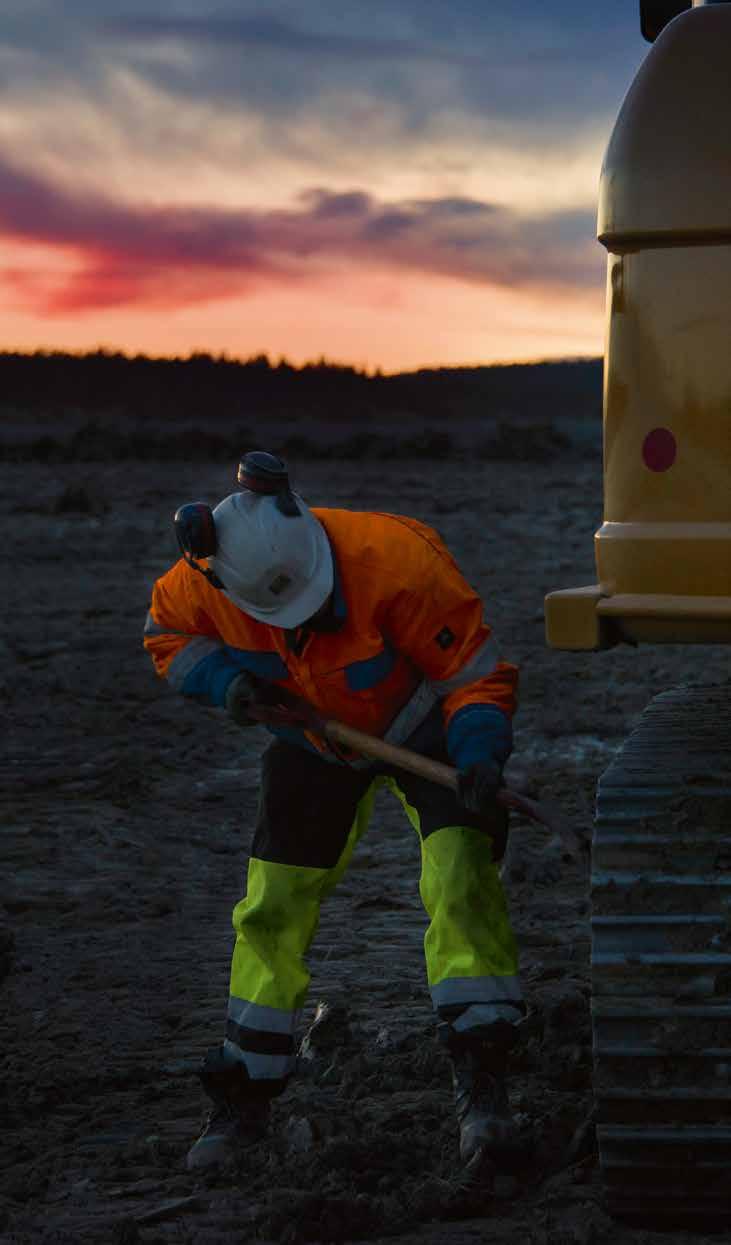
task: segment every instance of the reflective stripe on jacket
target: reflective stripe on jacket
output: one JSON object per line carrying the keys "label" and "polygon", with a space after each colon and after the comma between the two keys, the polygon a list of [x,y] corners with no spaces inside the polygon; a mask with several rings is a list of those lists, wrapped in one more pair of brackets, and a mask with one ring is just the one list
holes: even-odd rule
{"label": "reflective stripe on jacket", "polygon": [[[155,585],[143,641],[159,673],[183,694],[220,707],[232,678],[243,670],[304,697],[320,714],[401,743],[440,699],[447,728],[459,713],[463,735],[469,719],[477,725],[475,707],[491,706],[493,722],[500,720],[509,736],[509,720],[514,711],[518,672],[516,666],[500,661],[496,642],[483,616],[483,603],[461,574],[450,553],[434,530],[411,517],[315,508],[331,542],[336,570],[334,609],[342,624],[335,633],[293,633],[255,621],[181,559]],[[325,746],[310,736],[315,747]]]}

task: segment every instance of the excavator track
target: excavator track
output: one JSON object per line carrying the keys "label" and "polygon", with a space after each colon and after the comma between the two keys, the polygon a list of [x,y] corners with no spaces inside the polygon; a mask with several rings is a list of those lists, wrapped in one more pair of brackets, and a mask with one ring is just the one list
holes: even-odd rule
{"label": "excavator track", "polygon": [[608,1211],[620,1217],[670,1226],[731,1223],[731,688],[717,685],[676,688],[656,697],[599,783],[593,850],[592,899],[592,1011],[598,1144]]}

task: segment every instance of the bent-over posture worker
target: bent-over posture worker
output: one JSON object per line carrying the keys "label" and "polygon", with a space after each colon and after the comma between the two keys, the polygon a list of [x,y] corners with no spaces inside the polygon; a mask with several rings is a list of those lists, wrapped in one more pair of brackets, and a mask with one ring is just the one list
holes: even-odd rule
{"label": "bent-over posture worker", "polygon": [[321,713],[458,767],[460,796],[409,774],[343,758],[305,728],[272,727],[276,737],[263,756],[260,803],[249,866],[247,892],[232,912],[235,935],[225,1040],[205,1057],[200,1080],[213,1105],[205,1128],[187,1156],[190,1168],[218,1163],[264,1132],[271,1099],[282,1091],[295,1066],[295,1030],[310,980],[304,959],[318,924],[320,903],[337,882],[367,825],[377,785],[387,785],[400,801],[421,842],[420,894],[430,921],[424,941],[428,980],[440,1034],[452,1058],[462,1161],[473,1164],[510,1155],[520,1144],[505,1092],[505,1061],[524,1010],[517,972],[516,949],[496,862],[504,846],[507,815],[494,801],[511,745],[517,669],[502,660],[478,598],[435,531],[410,517],[309,507],[291,491],[282,461],[258,450],[245,455],[238,474],[241,487],[212,510],[198,502],[181,508],[175,519],[183,556],[155,585],[144,640],[158,673],[183,695],[228,711],[243,726],[251,722],[247,709],[267,684],[296,693]]}

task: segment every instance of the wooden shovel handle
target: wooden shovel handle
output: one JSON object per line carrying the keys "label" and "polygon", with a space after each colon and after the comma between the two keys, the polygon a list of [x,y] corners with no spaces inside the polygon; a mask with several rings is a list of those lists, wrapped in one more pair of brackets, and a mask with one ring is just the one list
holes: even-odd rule
{"label": "wooden shovel handle", "polygon": [[324,733],[329,740],[369,758],[386,762],[457,792],[457,771],[450,766],[423,756],[410,750],[390,744],[385,741],[335,720],[328,720],[323,723]]}
{"label": "wooden shovel handle", "polygon": [[[323,734],[333,742],[375,760],[381,760],[457,792],[458,788],[458,774],[456,769],[405,748],[389,744],[385,741],[335,720],[328,720],[321,723],[320,728]],[[501,786],[495,796],[496,803],[506,808],[512,809],[531,820],[545,825],[554,830],[558,829],[555,819],[542,805],[522,794]]]}
{"label": "wooden shovel handle", "polygon": [[[277,696],[281,703],[251,703],[249,711],[251,717],[265,724],[297,724],[367,758],[386,762],[458,793],[458,774],[456,769],[410,750],[392,744],[333,719],[324,720],[304,701],[278,689]],[[554,830],[559,828],[555,818],[545,807],[523,794],[501,786],[495,796],[496,802],[504,807],[513,809],[532,821],[543,824]]]}

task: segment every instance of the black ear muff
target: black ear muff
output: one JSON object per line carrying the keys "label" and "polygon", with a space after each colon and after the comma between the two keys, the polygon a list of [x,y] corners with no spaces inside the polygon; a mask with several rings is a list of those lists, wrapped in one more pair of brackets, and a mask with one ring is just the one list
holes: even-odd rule
{"label": "black ear muff", "polygon": [[183,555],[189,554],[196,558],[211,556],[215,554],[217,545],[215,525],[211,508],[203,502],[193,502],[181,506],[176,512],[174,518],[175,532]]}
{"label": "black ear muff", "polygon": [[175,533],[184,559],[191,568],[204,575],[215,588],[221,589],[225,586],[209,568],[200,566],[196,559],[213,556],[217,547],[216,532],[212,509],[206,504],[199,501],[182,505],[176,512],[174,518]]}

